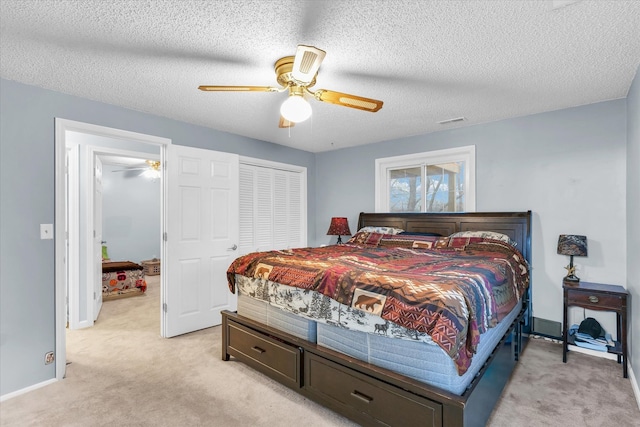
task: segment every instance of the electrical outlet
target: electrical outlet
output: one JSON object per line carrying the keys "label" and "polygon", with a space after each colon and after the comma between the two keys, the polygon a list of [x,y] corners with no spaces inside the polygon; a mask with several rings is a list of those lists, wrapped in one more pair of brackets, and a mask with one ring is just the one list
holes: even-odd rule
{"label": "electrical outlet", "polygon": [[54,358],[54,353],[52,350],[51,352],[47,352],[45,355],[45,365],[47,365],[53,363],[55,359]]}

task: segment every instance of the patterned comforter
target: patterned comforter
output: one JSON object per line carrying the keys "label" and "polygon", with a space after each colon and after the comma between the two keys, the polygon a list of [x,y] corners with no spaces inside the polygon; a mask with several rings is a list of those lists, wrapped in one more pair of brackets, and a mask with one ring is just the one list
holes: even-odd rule
{"label": "patterned comforter", "polygon": [[356,309],[371,313],[409,329],[427,333],[453,360],[460,375],[467,371],[482,333],[499,322],[521,299],[529,284],[529,269],[526,261],[517,249],[505,242],[482,238],[435,238],[425,246],[424,242],[407,248],[405,242],[398,246],[380,244],[386,239],[359,239],[349,242],[368,242],[322,247],[251,253],[238,258],[228,267],[227,275],[230,291],[235,293],[235,275],[262,278],[273,282],[317,292]]}

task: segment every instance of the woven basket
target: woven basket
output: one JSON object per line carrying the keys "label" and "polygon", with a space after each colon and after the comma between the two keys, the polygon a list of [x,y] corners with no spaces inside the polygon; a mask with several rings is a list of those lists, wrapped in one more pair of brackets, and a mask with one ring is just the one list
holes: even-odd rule
{"label": "woven basket", "polygon": [[160,274],[160,260],[155,258],[151,260],[140,261],[143,268],[144,274],[149,276],[158,275]]}

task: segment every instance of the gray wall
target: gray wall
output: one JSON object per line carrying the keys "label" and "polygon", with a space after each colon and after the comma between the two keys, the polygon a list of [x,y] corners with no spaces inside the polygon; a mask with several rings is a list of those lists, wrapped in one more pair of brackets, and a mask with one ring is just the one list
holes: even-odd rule
{"label": "gray wall", "polygon": [[160,203],[161,183],[159,179],[152,180],[143,176],[130,176],[128,172],[116,172],[124,169],[119,165],[103,165],[103,207],[102,211],[103,237],[107,244],[109,254],[111,261],[122,261],[126,260],[138,263],[142,261],[160,257],[161,241],[161,207]]}
{"label": "gray wall", "polygon": [[54,223],[54,122],[56,117],[168,138],[175,144],[216,150],[307,167],[308,174],[308,242],[312,242],[315,235],[315,173],[314,156],[310,153],[143,113],[0,79],[0,361],[0,396],[55,378],[55,364],[44,365],[44,353],[55,350],[55,319],[54,240],[40,240],[39,223]]}
{"label": "gray wall", "polygon": [[[359,211],[374,211],[374,162],[376,158],[470,145],[476,145],[476,163],[477,211],[512,211],[533,210],[532,256],[533,316],[558,322],[562,322],[562,278],[566,273],[567,258],[556,254],[558,235],[564,233],[588,235],[589,257],[575,259],[578,276],[587,281],[620,284],[626,284],[626,212],[625,205],[627,132],[626,127],[626,101],[622,99],[585,106],[390,141],[359,148],[352,148],[318,154],[316,158],[317,182],[322,184],[317,187],[316,238],[317,243],[328,243],[331,239],[325,235],[331,216],[348,216],[351,228],[355,232]],[[615,315],[611,313],[594,313],[605,328],[615,334]],[[576,309],[574,315],[582,317],[582,309]]]}
{"label": "gray wall", "polygon": [[627,288],[630,294],[631,302],[631,319],[629,323],[629,338],[631,350],[630,360],[636,381],[640,381],[640,238],[640,110],[640,68],[639,66],[627,97],[627,136],[628,140],[627,151],[627,255],[628,259],[627,268]]}

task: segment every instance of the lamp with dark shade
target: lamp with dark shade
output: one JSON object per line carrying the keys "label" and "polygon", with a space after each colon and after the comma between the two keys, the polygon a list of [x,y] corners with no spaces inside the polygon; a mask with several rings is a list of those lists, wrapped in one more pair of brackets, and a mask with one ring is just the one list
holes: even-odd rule
{"label": "lamp with dark shade", "polygon": [[564,267],[568,270],[567,275],[564,279],[565,281],[574,282],[579,282],[580,279],[575,275],[575,268],[573,264],[573,256],[587,256],[587,237],[580,235],[560,235],[558,240],[557,253],[562,255],[566,255],[570,256],[570,263],[568,267]]}
{"label": "lamp with dark shade", "polygon": [[342,244],[341,235],[351,235],[348,223],[348,219],[345,217],[332,217],[330,225],[327,235],[337,235],[338,237],[337,244]]}

